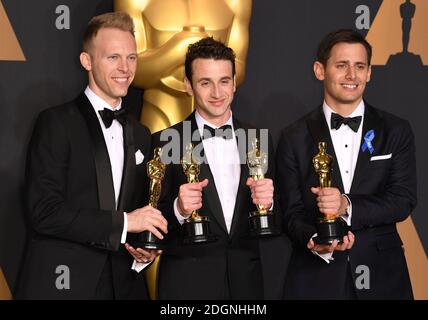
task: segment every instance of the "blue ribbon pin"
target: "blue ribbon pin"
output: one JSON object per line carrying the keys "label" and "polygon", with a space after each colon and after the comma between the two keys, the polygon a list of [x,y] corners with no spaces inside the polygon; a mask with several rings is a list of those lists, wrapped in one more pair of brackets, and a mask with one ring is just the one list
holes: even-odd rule
{"label": "blue ribbon pin", "polygon": [[362,151],[365,152],[367,148],[368,149],[371,155],[374,151],[374,150],[373,146],[371,142],[372,142],[375,136],[375,133],[373,129],[371,129],[365,134],[364,139],[365,142],[364,143],[362,146]]}

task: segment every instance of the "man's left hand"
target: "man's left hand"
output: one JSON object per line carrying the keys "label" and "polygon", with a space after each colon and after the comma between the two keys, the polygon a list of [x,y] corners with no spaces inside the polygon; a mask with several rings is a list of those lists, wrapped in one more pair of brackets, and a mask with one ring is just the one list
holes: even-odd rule
{"label": "man's left hand", "polygon": [[257,205],[263,205],[263,207],[268,209],[272,206],[274,189],[273,183],[272,179],[265,178],[255,181],[250,176],[247,180],[246,185],[250,187],[251,191],[251,195],[253,203]]}

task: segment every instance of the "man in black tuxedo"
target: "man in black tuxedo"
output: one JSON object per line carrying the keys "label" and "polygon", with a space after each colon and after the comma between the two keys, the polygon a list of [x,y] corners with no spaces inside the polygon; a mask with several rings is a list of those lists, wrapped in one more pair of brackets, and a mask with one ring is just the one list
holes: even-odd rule
{"label": "man in black tuxedo", "polygon": [[[169,232],[166,238],[166,246],[160,263],[159,276],[159,299],[263,299],[263,282],[259,244],[259,240],[250,237],[248,217],[250,212],[255,210],[255,204],[261,204],[268,209],[272,206],[274,189],[272,179],[266,178],[256,181],[249,178],[249,170],[246,164],[247,137],[252,129],[232,116],[231,105],[236,87],[235,80],[235,56],[232,50],[222,43],[211,38],[205,38],[189,46],[185,63],[185,83],[187,91],[194,99],[195,111],[186,120],[154,135],[152,143],[164,147],[163,159],[170,157],[172,163],[168,164],[163,184],[159,207],[168,220]],[[192,245],[182,245],[181,226],[192,211],[200,208],[200,214],[209,218],[211,231],[217,238],[216,242]],[[193,142],[195,152],[198,148],[201,156],[199,183],[188,183],[180,162],[187,142]],[[264,137],[258,130],[254,129],[253,133],[260,133],[261,147],[268,155],[270,160],[265,176],[271,178],[273,166],[273,151],[266,131]]]}
{"label": "man in black tuxedo", "polygon": [[[277,163],[278,185],[287,230],[294,244],[294,250],[290,263],[285,285],[285,297],[297,299],[412,299],[412,291],[401,240],[396,228],[396,223],[407,218],[416,205],[416,174],[414,136],[408,122],[393,115],[370,106],[362,97],[371,75],[371,45],[358,33],[351,30],[341,30],[328,34],[320,43],[314,68],[315,75],[324,85],[324,104],[283,130],[277,151]],[[312,239],[317,232],[315,225],[318,212],[340,216],[351,230],[339,245],[336,240],[330,245],[318,245]],[[318,189],[319,181],[312,164],[312,159],[318,152],[318,144],[321,140],[327,143],[327,151],[334,159],[331,188]]]}
{"label": "man in black tuxedo", "polygon": [[[158,210],[148,206],[140,208],[147,197],[146,164],[151,146],[150,132],[130,116],[123,107],[121,97],[125,96],[135,74],[137,57],[132,19],[125,13],[109,13],[92,18],[84,35],[83,51],[80,56],[81,65],[88,71],[88,85],[85,91],[73,101],[41,112],[36,122],[28,153],[26,179],[26,196],[32,230],[27,256],[25,260],[19,297],[29,299],[144,299],[148,297],[144,279],[131,270],[132,258],[123,245],[133,234],[148,230],[162,237],[158,229],[167,232],[167,222]],[[145,258],[140,255],[136,258],[146,262],[154,258],[157,252],[144,251]]]}

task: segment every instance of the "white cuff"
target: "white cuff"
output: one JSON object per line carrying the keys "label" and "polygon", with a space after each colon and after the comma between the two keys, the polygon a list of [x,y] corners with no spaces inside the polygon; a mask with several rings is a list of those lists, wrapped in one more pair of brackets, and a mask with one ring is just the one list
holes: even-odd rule
{"label": "white cuff", "polygon": [[345,214],[340,217],[346,222],[348,226],[351,226],[352,210],[352,203],[350,199],[346,194],[341,194],[347,199],[349,204],[348,206]]}
{"label": "white cuff", "polygon": [[128,222],[127,218],[127,214],[126,212],[122,213],[124,214],[124,225],[121,237],[121,242],[122,244],[126,243],[127,234]]}
{"label": "white cuff", "polygon": [[179,212],[178,207],[178,199],[177,197],[174,201],[173,206],[175,215],[177,219],[181,226],[184,223],[185,219]]}
{"label": "white cuff", "polygon": [[[312,253],[317,256],[324,260],[326,263],[330,263],[330,261],[334,260],[333,256],[333,252],[330,252],[322,254],[319,253],[314,250],[311,250]],[[312,239],[317,236],[317,233],[316,233],[310,238]]]}
{"label": "white cuff", "polygon": [[137,272],[138,273],[145,269],[151,262],[151,261],[146,263],[142,263],[138,262],[134,259],[131,269]]}
{"label": "white cuff", "polygon": [[269,211],[273,211],[274,203],[273,199],[272,201],[272,204],[270,208],[269,207]]}

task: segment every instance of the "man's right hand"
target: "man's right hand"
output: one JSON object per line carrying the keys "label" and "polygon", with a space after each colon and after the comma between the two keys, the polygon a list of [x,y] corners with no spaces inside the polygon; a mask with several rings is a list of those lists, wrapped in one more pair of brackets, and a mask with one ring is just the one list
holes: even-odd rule
{"label": "man's right hand", "polygon": [[204,179],[203,181],[196,183],[189,183],[181,185],[179,190],[178,197],[177,205],[179,213],[185,218],[188,218],[192,211],[200,209],[202,206],[202,191],[208,184],[208,179]]}
{"label": "man's right hand", "polygon": [[159,210],[148,205],[146,206],[135,210],[127,214],[128,222],[128,232],[133,233],[139,233],[145,231],[151,231],[154,235],[160,239],[164,238],[159,230],[165,233],[168,233],[167,224],[167,220],[164,218]]}
{"label": "man's right hand", "polygon": [[343,241],[340,245],[337,240],[334,240],[332,244],[328,245],[329,244],[315,244],[311,237],[306,247],[310,250],[313,250],[320,254],[330,253],[334,251],[344,251],[348,249],[351,249],[355,241],[355,237],[353,233],[349,230],[348,235],[343,236]]}
{"label": "man's right hand", "polygon": [[154,260],[157,256],[161,255],[162,251],[160,250],[151,249],[135,248],[130,245],[131,244],[125,243],[125,247],[127,250],[133,257],[138,263],[148,263]]}

